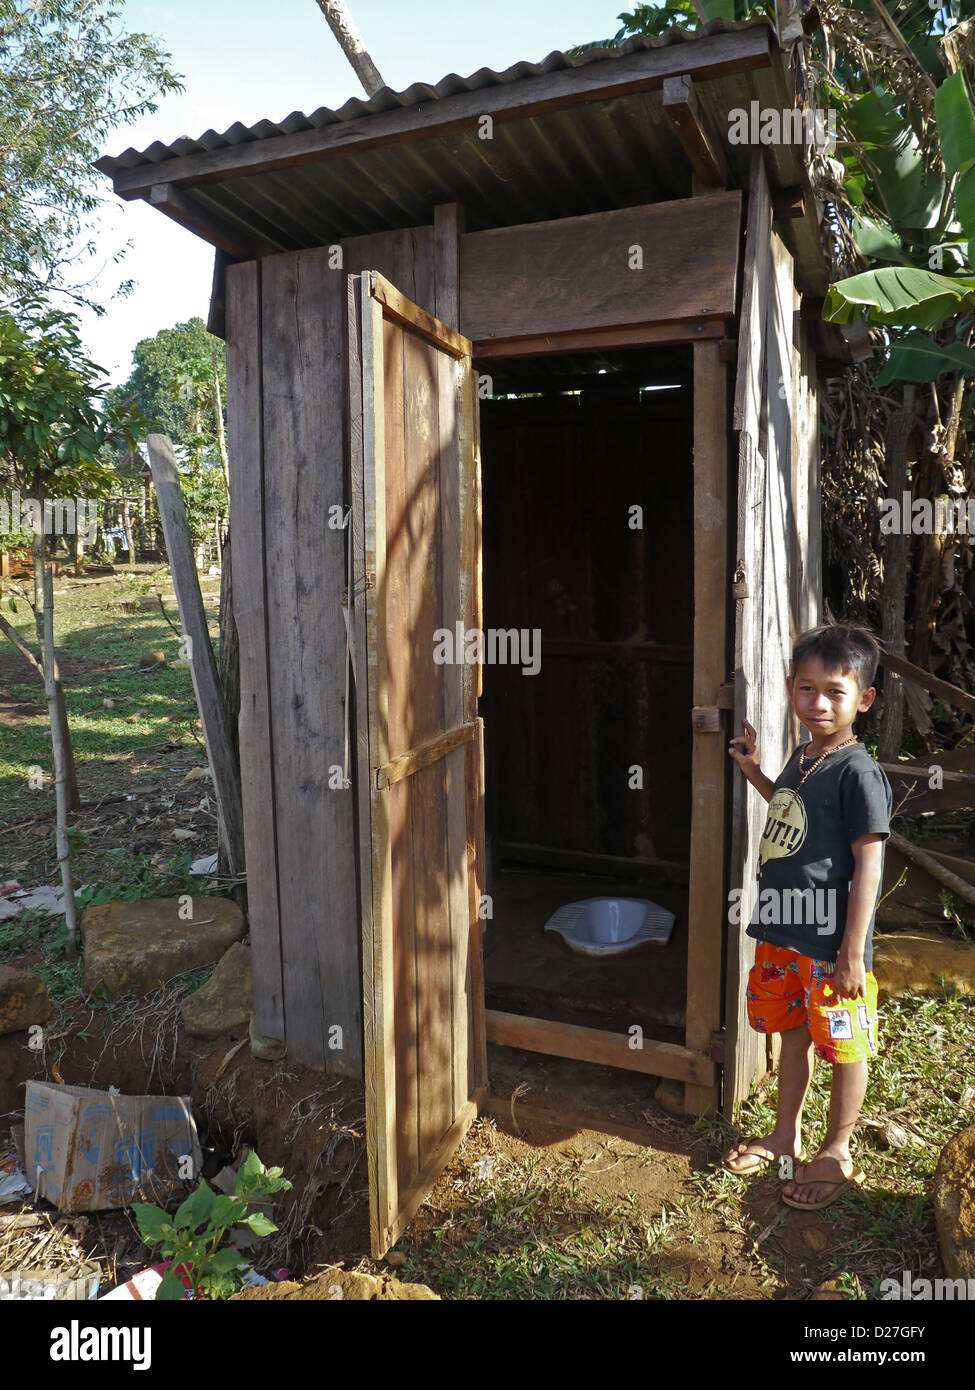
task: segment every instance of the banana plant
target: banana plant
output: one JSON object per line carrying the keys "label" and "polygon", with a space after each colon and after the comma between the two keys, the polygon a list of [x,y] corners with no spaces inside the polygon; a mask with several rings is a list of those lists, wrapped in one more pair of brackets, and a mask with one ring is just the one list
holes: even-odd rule
{"label": "banana plant", "polygon": [[896,100],[878,86],[860,96],[838,90],[833,94],[853,142],[844,161],[843,189],[854,211],[850,219],[851,236],[863,257],[883,264],[836,282],[828,292],[822,313],[825,320],[847,325],[859,319],[891,329],[888,360],[876,383],[880,387],[897,380],[930,383],[948,371],[973,375],[975,358],[970,342],[975,299],[975,112],[965,73],[959,66],[937,85],[927,67],[931,55],[914,32],[913,53],[921,80],[928,84],[934,121],[918,103]]}

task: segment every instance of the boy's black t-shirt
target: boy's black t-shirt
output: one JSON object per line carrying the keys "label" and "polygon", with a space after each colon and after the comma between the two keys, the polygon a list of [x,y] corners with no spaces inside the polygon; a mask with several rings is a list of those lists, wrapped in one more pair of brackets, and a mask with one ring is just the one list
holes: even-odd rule
{"label": "boy's black t-shirt", "polygon": [[[796,749],[774,784],[760,850],[758,893],[747,934],[816,959],[834,961],[842,944],[850,884],[855,868],[852,843],[865,834],[889,835],[892,792],[884,772],[860,742],[832,752],[806,780],[794,803],[791,798],[800,781],[799,758],[803,746]],[[871,970],[875,903],[864,947],[864,968]]]}

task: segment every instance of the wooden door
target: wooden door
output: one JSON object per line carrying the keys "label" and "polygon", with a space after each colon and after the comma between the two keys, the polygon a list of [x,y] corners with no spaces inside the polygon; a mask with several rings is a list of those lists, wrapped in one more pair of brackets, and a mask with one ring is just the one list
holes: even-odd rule
{"label": "wooden door", "polygon": [[364,1054],[372,1252],[378,1258],[397,1240],[474,1119],[487,1090],[479,905],[483,862],[482,731],[476,708],[480,667],[463,662],[445,641],[480,625],[480,544],[476,385],[469,341],[414,304],[374,270],[348,277],[350,434],[353,511],[352,620],[356,682],[357,770],[363,963]]}

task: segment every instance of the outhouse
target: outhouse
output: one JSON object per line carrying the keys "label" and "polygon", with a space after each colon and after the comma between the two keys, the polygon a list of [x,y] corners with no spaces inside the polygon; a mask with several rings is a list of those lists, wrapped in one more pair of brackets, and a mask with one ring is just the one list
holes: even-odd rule
{"label": "outhouse", "polygon": [[[778,770],[795,735],[784,686],[793,635],[819,620],[821,600],[817,368],[844,360],[845,338],[819,318],[828,280],[802,143],[733,143],[743,111],[790,113],[798,102],[792,68],[767,21],[761,20],[547,59],[377,96],[99,161],[123,199],[142,198],[216,247],[210,326],[227,340],[233,582],[241,668],[240,756],[257,1026],[300,1061],[364,1080],[374,1251],[396,1240],[487,1096],[489,1042],[632,1069],[683,1083],[687,1112],[731,1108],[765,1065],[764,1042],[746,1027],[742,982],[753,954],[747,924],[763,813],[726,751],[745,715],[759,730],[763,767]],[[669,944],[621,963],[576,957],[541,930],[554,905],[603,891],[657,899],[677,916]]]}

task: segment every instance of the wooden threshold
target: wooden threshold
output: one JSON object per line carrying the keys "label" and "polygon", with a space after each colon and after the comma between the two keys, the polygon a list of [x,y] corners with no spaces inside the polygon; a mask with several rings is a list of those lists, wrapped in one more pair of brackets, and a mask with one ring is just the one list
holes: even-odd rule
{"label": "wooden threshold", "polygon": [[486,1010],[487,1042],[529,1051],[616,1067],[702,1086],[717,1085],[717,1068],[709,1058],[679,1045],[643,1039],[640,1047],[633,1047],[631,1036],[543,1019]]}

